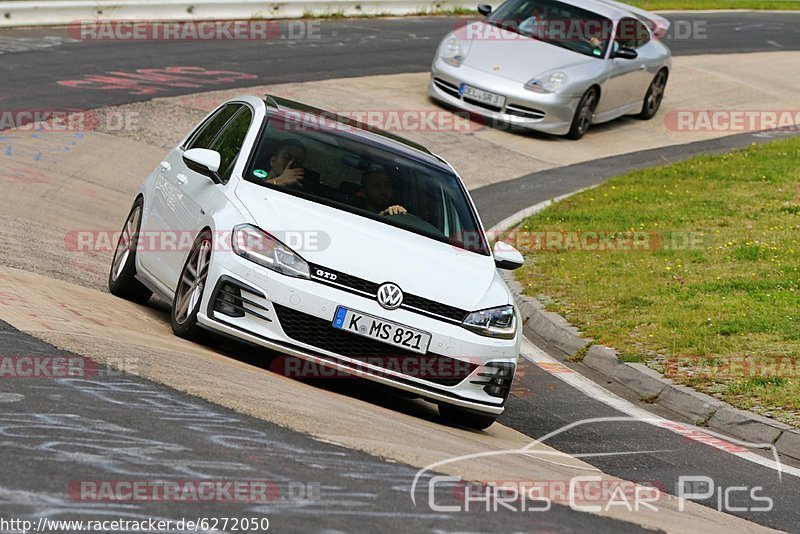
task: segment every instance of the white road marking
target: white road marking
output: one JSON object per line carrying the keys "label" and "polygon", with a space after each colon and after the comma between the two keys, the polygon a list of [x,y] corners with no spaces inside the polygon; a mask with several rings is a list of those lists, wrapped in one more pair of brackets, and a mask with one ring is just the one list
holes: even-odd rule
{"label": "white road marking", "polygon": [[[772,443],[754,444],[733,439],[713,431],[688,424],[678,423],[656,415],[616,395],[577,372],[564,372],[562,368],[569,369],[524,337],[520,355],[544,370],[591,398],[598,400],[638,421],[671,431],[698,442],[718,449],[743,459],[777,471],[779,475],[787,474],[800,478],[800,469],[782,464]],[[774,461],[750,451],[744,447],[752,447],[770,449],[775,457]]]}
{"label": "white road marking", "polygon": [[0,36],[0,55],[8,53],[32,51],[59,46],[65,43],[76,42],[76,40],[71,38],[55,36],[48,36],[40,38],[19,38],[4,36]]}

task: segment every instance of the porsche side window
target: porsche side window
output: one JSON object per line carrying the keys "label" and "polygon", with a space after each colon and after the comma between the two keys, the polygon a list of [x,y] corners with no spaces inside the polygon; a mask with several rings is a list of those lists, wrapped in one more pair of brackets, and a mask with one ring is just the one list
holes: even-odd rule
{"label": "porsche side window", "polygon": [[192,135],[186,145],[185,149],[198,148],[209,148],[213,140],[228,121],[242,106],[241,104],[227,104],[221,108],[198,128]]}
{"label": "porsche side window", "polygon": [[230,119],[216,138],[208,148],[220,152],[221,160],[219,169],[219,173],[226,182],[236,159],[240,151],[245,137],[252,121],[253,115],[249,107],[245,106],[241,106],[237,115]]}
{"label": "porsche side window", "polygon": [[648,30],[646,26],[641,22],[637,20],[636,23],[636,49],[644,45],[650,41],[650,35]]}
{"label": "porsche side window", "polygon": [[637,21],[631,18],[621,18],[618,24],[615,40],[619,47],[633,49],[637,47],[637,41],[636,37],[637,31],[636,25]]}

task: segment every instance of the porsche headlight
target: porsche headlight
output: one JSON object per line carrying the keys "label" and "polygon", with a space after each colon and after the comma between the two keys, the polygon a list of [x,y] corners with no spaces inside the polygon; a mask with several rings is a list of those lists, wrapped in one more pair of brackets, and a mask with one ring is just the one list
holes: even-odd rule
{"label": "porsche headlight", "polygon": [[304,278],[310,278],[309,266],[306,261],[291,249],[269,234],[250,224],[243,224],[235,227],[232,236],[232,249],[238,255],[271,270],[290,276]]}
{"label": "porsche headlight", "polygon": [[457,37],[450,37],[441,45],[439,55],[442,60],[450,65],[458,67],[463,61],[466,54],[463,44]]}
{"label": "porsche headlight", "polygon": [[517,327],[514,309],[512,305],[507,305],[470,313],[463,322],[463,326],[483,336],[505,339],[511,339],[515,337]]}
{"label": "porsche headlight", "polygon": [[553,93],[557,92],[567,84],[568,78],[565,72],[558,71],[541,77],[537,77],[530,80],[524,85],[525,89],[540,93]]}

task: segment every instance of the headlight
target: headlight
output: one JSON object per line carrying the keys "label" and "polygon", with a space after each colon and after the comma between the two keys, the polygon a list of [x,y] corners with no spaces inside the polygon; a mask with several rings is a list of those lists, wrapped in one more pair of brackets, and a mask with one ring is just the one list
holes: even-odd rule
{"label": "headlight", "polygon": [[238,255],[271,270],[293,277],[309,278],[309,267],[306,261],[288,247],[269,234],[250,224],[243,224],[235,227],[232,236],[232,249]]}
{"label": "headlight", "polygon": [[513,305],[503,306],[474,312],[470,313],[463,322],[463,326],[481,335],[491,337],[506,339],[513,339],[516,333],[516,320]]}
{"label": "headlight", "polygon": [[542,77],[538,77],[530,80],[524,86],[525,89],[540,93],[552,93],[557,92],[567,84],[568,78],[564,72],[558,71]]}
{"label": "headlight", "polygon": [[460,66],[464,59],[465,55],[464,47],[459,39],[455,37],[451,37],[442,44],[439,55],[444,62],[456,67]]}

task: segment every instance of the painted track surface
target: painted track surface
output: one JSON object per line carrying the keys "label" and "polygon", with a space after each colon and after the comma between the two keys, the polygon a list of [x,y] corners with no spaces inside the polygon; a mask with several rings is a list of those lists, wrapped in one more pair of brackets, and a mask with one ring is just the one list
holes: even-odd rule
{"label": "painted track surface", "polygon": [[[253,72],[257,69],[260,81],[280,82],[389,72],[420,71],[427,66],[438,36],[453,25],[448,19],[420,20],[333,22],[330,30],[349,34],[333,47],[346,50],[330,53],[325,46],[270,46],[270,53],[265,55],[263,43],[227,43],[212,54],[192,43],[149,44],[121,43],[65,43],[47,51],[18,51],[5,54],[0,69],[12,69],[11,83],[3,85],[4,105],[16,107],[92,107],[150,98],[152,95],[132,95],[129,91],[75,92],[54,89],[52,80],[75,78],[78,72],[100,72],[186,64]],[[671,491],[679,475],[706,474],[727,486],[739,484],[762,484],[776,500],[776,510],[769,514],[741,514],[762,524],[789,530],[800,521],[795,501],[800,489],[793,479],[776,482],[774,472],[733,459],[728,455],[667,432],[657,432],[634,425],[621,425],[570,433],[552,442],[555,447],[570,453],[597,453],[597,443],[608,453],[614,448],[639,451],[634,460],[629,457],[598,457],[586,460],[606,471],[628,479],[662,481]],[[523,364],[520,380],[502,422],[532,437],[577,420],[618,413],[600,403],[581,395],[531,364]],[[718,16],[726,31],[712,31],[705,42],[671,43],[676,53],[696,54],[706,50],[723,51],[767,50],[777,48],[766,41],[773,40],[779,25],[785,37],[777,42],[787,49],[798,48],[797,39],[781,15],[744,15],[746,23],[738,22],[735,15]],[[474,195],[489,223],[512,212],[493,189],[478,189]],[[47,413],[44,404],[68,393],[60,391],[69,384],[34,388],[37,394],[42,393],[40,414]],[[74,411],[100,409],[85,396],[65,400]],[[284,443],[308,438],[269,427],[274,442]],[[545,187],[525,197],[523,206],[551,197],[553,191]],[[554,188],[574,188],[586,172],[574,172],[575,181],[551,180]],[[149,421],[145,412],[135,431],[143,434],[164,422]],[[351,492],[387,491],[385,486],[348,486]],[[198,87],[159,90],[157,96],[199,91]],[[566,513],[555,522],[561,530],[568,530],[573,523]],[[405,509],[375,507],[371,512],[402,515]],[[17,450],[19,467],[37,455]],[[215,449],[206,459],[210,462],[225,458],[224,449]],[[301,443],[313,454],[325,454],[311,441]],[[241,428],[264,423],[241,416]],[[188,438],[176,428],[173,442],[182,444]],[[528,182],[547,183],[548,175],[527,177]],[[362,518],[353,518],[351,523],[343,520],[342,529],[352,529]],[[737,27],[755,25],[750,31],[729,36]],[[367,468],[385,472],[388,464],[379,462]],[[127,376],[132,388],[146,387],[139,380]],[[108,420],[120,422],[118,414],[107,413]],[[231,61],[231,49],[244,52]],[[581,526],[588,519],[580,516],[573,525]],[[393,500],[383,492],[375,501]],[[44,482],[30,479],[32,490]],[[169,393],[184,402],[187,397],[177,393]],[[331,479],[326,484],[337,485],[342,479]],[[272,472],[258,471],[264,476],[275,476]],[[18,334],[10,332],[3,339],[10,339]],[[376,403],[378,394],[365,400]],[[592,529],[600,526],[592,516]],[[619,161],[609,163],[609,168],[617,167]],[[64,475],[74,476],[66,466]],[[193,455],[204,447],[194,446]],[[54,491],[64,487],[60,480]],[[36,351],[47,349],[34,344]],[[493,208],[497,215],[487,216]],[[13,344],[2,346],[17,350]],[[368,36],[379,34],[377,41]]]}

